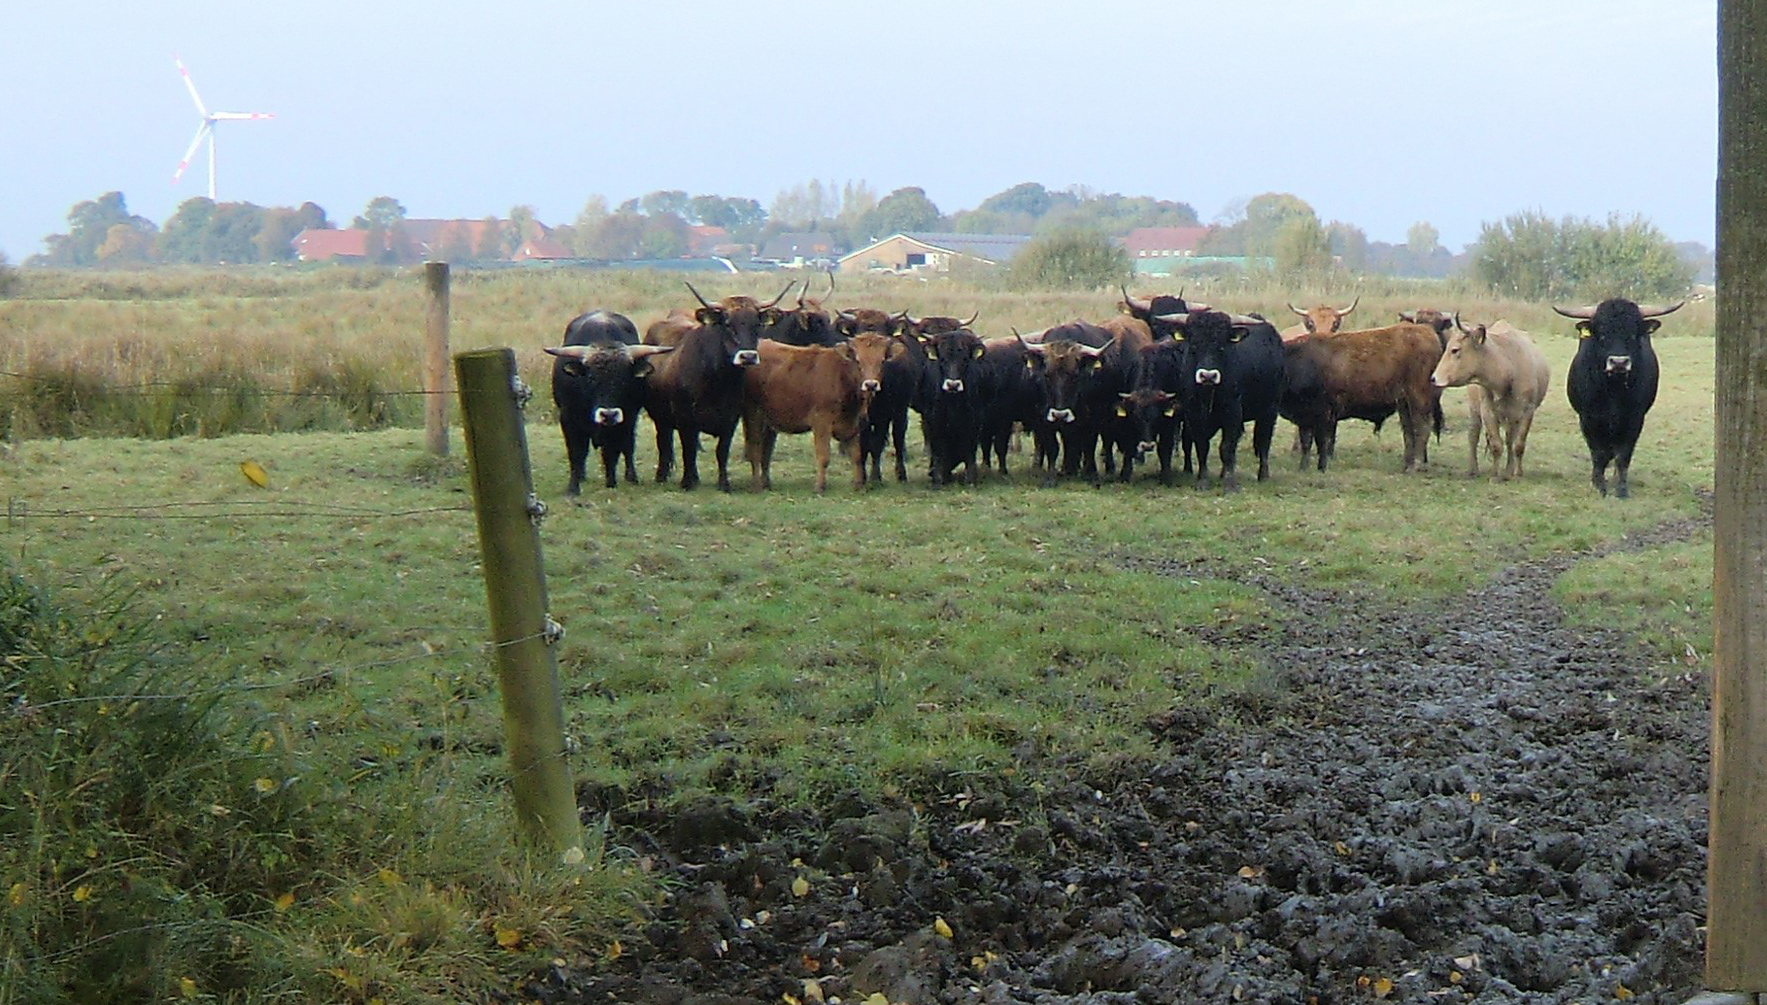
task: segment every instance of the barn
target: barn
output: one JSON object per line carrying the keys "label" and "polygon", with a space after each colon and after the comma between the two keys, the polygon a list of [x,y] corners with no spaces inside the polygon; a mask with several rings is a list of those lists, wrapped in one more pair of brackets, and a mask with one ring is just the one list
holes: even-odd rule
{"label": "barn", "polygon": [[1006,264],[1031,238],[1027,235],[966,234],[927,232],[901,232],[864,246],[840,258],[839,269],[845,273],[880,272],[949,272],[955,262],[968,261],[983,265]]}

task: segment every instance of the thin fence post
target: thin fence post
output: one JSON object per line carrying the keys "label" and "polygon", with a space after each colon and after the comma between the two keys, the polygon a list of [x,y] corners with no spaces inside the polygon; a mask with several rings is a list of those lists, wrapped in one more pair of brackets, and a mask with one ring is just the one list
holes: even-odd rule
{"label": "thin fence post", "polygon": [[518,382],[513,350],[506,348],[468,351],[454,358],[496,661],[518,823],[525,834],[570,856],[582,854],[581,829],[565,750],[563,713],[553,644],[561,631],[550,618],[538,528],[544,508],[534,496],[521,407],[526,388]]}
{"label": "thin fence post", "polygon": [[426,446],[429,453],[444,458],[448,453],[448,377],[450,306],[450,270],[447,262],[431,262],[425,264],[424,279],[426,294],[426,347],[424,373]]}
{"label": "thin fence post", "polygon": [[1719,141],[1717,191],[1717,330],[1715,393],[1715,547],[1713,567],[1713,669],[1710,813],[1708,835],[1707,987],[1718,991],[1767,992],[1767,265],[1767,93],[1767,5],[1757,0],[1721,0],[1718,12]]}

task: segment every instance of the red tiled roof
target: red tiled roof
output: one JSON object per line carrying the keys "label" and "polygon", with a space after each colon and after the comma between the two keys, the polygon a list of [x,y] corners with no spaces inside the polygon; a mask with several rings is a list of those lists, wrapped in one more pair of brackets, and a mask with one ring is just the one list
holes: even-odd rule
{"label": "red tiled roof", "polygon": [[366,231],[350,229],[320,229],[308,228],[297,234],[292,243],[299,259],[303,261],[324,261],[339,257],[366,258]]}
{"label": "red tiled roof", "polygon": [[1124,247],[1133,256],[1148,251],[1194,252],[1201,239],[1209,230],[1204,227],[1145,227],[1133,230],[1124,239]]}

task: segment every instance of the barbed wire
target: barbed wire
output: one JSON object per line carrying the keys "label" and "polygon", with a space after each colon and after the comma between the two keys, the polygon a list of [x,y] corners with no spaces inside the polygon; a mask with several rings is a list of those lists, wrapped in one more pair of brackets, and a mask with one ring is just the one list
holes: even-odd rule
{"label": "barbed wire", "polygon": [[435,389],[368,389],[353,391],[300,390],[282,390],[250,385],[196,383],[180,380],[145,381],[127,384],[104,384],[88,387],[73,387],[69,375],[46,375],[0,370],[0,376],[28,382],[69,386],[75,393],[111,395],[145,394],[170,388],[180,391],[247,394],[270,397],[307,398],[351,398],[444,395],[459,395],[463,393],[457,388]]}

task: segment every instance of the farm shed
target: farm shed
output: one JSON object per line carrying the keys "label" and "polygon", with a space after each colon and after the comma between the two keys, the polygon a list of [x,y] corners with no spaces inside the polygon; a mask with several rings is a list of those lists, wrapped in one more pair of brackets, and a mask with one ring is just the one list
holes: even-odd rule
{"label": "farm shed", "polygon": [[913,232],[895,234],[849,253],[839,260],[840,271],[850,273],[873,271],[907,272],[912,271],[948,272],[955,259],[965,258],[987,265],[1005,264],[1031,239],[1028,235],[1004,235]]}

